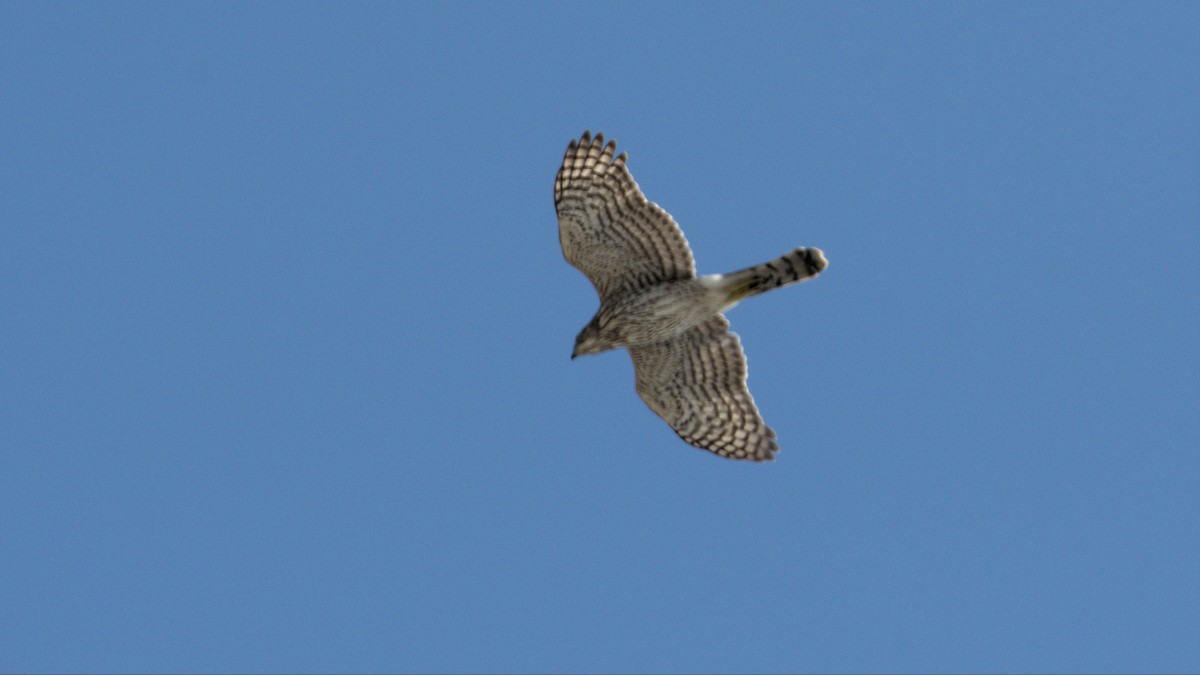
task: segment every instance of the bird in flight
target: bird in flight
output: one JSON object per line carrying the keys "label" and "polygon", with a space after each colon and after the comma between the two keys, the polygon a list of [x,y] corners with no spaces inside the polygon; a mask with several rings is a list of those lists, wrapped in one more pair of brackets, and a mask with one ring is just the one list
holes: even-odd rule
{"label": "bird in flight", "polygon": [[637,393],[647,406],[689,444],[727,458],[760,461],[772,460],[778,449],[775,432],[765,424],[746,385],[746,360],[738,337],[722,314],[743,299],[792,283],[814,278],[829,265],[819,248],[798,248],[769,262],[724,275],[696,276],[693,256],[681,229],[667,212],[646,198],[628,170],[626,153],[616,154],[616,143],[585,131],[581,138],[570,142],[555,180],[554,197],[564,258],[591,280],[601,299],[598,312],[576,337],[572,358],[625,346],[633,360]]}

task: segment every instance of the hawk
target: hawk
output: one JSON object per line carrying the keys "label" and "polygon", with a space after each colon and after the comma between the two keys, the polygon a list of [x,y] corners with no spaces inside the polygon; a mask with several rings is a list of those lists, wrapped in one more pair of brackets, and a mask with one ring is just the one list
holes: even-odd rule
{"label": "hawk", "polygon": [[828,265],[820,248],[798,248],[769,262],[725,275],[696,276],[692,252],[681,230],[669,214],[644,196],[627,167],[627,153],[616,154],[616,143],[585,131],[580,139],[571,141],[555,180],[554,195],[563,257],[591,280],[600,298],[600,308],[576,338],[572,358],[627,347],[634,365],[637,394],[687,443],[727,458],[760,461],[771,460],[778,449],[775,432],[764,423],[746,385],[747,366],[740,342],[723,314],[741,300],[784,285],[817,277]]}

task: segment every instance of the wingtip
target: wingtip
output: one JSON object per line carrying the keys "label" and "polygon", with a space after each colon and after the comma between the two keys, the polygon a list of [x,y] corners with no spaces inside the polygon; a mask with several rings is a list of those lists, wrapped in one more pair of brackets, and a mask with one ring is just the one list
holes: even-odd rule
{"label": "wingtip", "polygon": [[610,139],[605,145],[605,136],[603,132],[598,132],[593,135],[590,129],[586,129],[579,138],[571,141],[570,147],[577,147],[593,145],[599,146],[603,146],[605,150],[609,150],[615,152],[616,146],[616,140]]}
{"label": "wingtip", "polygon": [[780,450],[773,430],[768,427],[767,430],[769,435],[765,436],[760,440],[764,441],[759,444],[751,458],[757,462],[774,462],[776,453]]}

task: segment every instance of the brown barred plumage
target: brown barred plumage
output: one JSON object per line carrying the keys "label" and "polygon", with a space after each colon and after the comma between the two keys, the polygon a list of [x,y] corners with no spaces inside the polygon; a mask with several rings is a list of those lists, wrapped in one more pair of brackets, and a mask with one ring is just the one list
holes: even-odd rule
{"label": "brown barred plumage", "polygon": [[635,366],[636,389],[642,400],[689,444],[732,459],[771,460],[778,449],[773,431],[763,421],[746,386],[746,362],[739,340],[721,313],[746,297],[819,275],[828,265],[820,249],[800,248],[769,262],[726,275],[696,278],[692,254],[683,233],[668,213],[645,198],[627,167],[627,154],[615,155],[616,143],[588,133],[570,143],[555,182],[554,194],[563,256],[590,279],[600,296],[601,308],[578,336],[572,357],[626,346]]}

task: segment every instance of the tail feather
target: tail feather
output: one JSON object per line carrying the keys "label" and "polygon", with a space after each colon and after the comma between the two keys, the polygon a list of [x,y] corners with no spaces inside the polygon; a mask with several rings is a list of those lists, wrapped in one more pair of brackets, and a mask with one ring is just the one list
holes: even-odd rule
{"label": "tail feather", "polygon": [[729,295],[729,302],[736,302],[750,296],[762,293],[781,286],[814,278],[828,267],[828,263],[820,249],[800,247],[772,261],[734,272],[723,277],[722,283]]}

